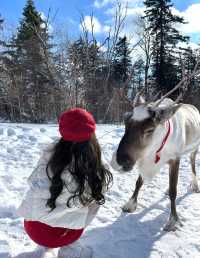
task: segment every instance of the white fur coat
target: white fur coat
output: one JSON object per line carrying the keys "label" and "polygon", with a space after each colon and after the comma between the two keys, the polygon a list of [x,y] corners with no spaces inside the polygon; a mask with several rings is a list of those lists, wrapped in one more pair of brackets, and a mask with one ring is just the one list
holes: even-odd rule
{"label": "white fur coat", "polygon": [[66,183],[70,185],[70,189],[68,190],[65,186],[62,192],[56,200],[56,207],[53,211],[45,205],[50,196],[49,188],[50,186],[50,181],[47,176],[46,171],[46,167],[52,153],[52,149],[53,145],[50,145],[44,152],[39,161],[36,168],[34,170],[28,180],[29,188],[27,192],[23,201],[18,210],[19,215],[23,217],[27,220],[35,221],[39,221],[51,226],[56,227],[60,227],[72,229],[81,229],[86,227],[92,220],[98,211],[99,205],[96,204],[96,202],[92,202],[89,206],[82,206],[78,201],[74,204],[72,208],[68,208],[66,205],[68,198],[72,196],[72,195],[69,190],[72,189],[76,188],[76,184],[73,179],[71,175],[67,170],[62,173],[62,180]]}

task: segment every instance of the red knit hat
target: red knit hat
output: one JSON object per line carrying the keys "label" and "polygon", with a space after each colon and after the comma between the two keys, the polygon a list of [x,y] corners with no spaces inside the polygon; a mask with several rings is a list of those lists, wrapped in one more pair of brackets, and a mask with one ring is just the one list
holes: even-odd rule
{"label": "red knit hat", "polygon": [[95,121],[93,117],[90,113],[83,109],[79,108],[75,108],[66,111],[62,113],[59,119],[59,131],[64,140],[69,141],[80,142],[89,140],[94,132],[95,132],[96,126]]}

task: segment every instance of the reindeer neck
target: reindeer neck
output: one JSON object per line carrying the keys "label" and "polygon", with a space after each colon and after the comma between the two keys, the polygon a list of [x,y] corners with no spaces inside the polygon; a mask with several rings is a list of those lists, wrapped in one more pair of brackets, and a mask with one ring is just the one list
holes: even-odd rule
{"label": "reindeer neck", "polygon": [[[138,168],[139,172],[145,180],[150,180],[159,172],[161,167],[166,163],[166,150],[168,153],[168,145],[170,141],[170,137],[172,133],[172,121],[168,122],[165,125],[165,123],[158,126],[154,134],[152,141],[155,144],[152,144],[151,148],[148,149],[142,159],[138,160]],[[160,150],[159,155],[160,158],[158,162],[155,162],[156,156],[158,150]],[[169,130],[169,123],[170,125],[170,133]],[[162,143],[165,142],[164,144]]]}
{"label": "reindeer neck", "polygon": [[145,160],[151,161],[151,162],[156,164],[160,162],[157,161],[156,163],[155,161],[157,156],[159,160],[160,161],[160,159],[163,159],[162,155],[165,151],[170,140],[170,138],[173,132],[173,124],[172,120],[169,120],[164,123],[159,125],[156,129],[153,136],[151,143],[147,148],[144,153],[142,160],[145,162]]}

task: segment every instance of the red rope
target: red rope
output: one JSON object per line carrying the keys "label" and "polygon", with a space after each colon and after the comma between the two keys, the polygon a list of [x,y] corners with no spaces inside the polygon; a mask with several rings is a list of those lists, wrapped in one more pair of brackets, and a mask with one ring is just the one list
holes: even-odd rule
{"label": "red rope", "polygon": [[167,134],[166,134],[164,139],[163,140],[161,145],[159,149],[156,151],[155,160],[154,162],[157,163],[160,161],[160,154],[162,153],[160,153],[166,143],[171,131],[171,127],[170,122],[171,121],[167,120],[168,125],[168,129]]}

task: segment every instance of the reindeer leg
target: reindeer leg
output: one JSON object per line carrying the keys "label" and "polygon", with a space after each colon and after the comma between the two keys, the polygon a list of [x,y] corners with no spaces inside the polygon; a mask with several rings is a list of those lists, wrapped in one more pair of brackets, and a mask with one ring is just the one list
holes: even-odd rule
{"label": "reindeer leg", "polygon": [[199,190],[198,183],[196,175],[196,169],[195,164],[197,152],[197,151],[196,149],[193,153],[192,151],[190,158],[192,170],[192,180],[190,184],[190,185],[192,191],[198,193],[196,192],[200,192]]}
{"label": "reindeer leg", "polygon": [[134,192],[132,196],[129,200],[122,208],[123,211],[126,212],[131,213],[135,211],[137,207],[137,199],[139,191],[143,184],[143,180],[141,175],[139,175],[138,179],[137,179],[135,188]]}
{"label": "reindeer leg", "polygon": [[171,203],[171,211],[169,220],[164,228],[165,231],[175,231],[178,225],[180,226],[181,224],[178,216],[176,210],[176,204],[175,202],[177,194],[177,189],[178,175],[179,169],[180,159],[175,159],[177,160],[170,160],[169,165],[170,163],[169,178],[169,195]]}

